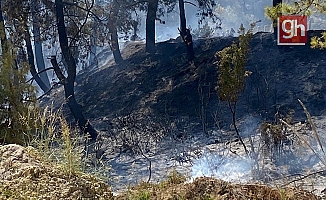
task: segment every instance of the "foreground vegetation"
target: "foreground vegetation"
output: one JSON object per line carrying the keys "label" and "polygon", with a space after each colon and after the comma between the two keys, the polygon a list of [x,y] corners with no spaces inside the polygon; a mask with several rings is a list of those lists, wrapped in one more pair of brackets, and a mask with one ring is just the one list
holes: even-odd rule
{"label": "foreground vegetation", "polygon": [[2,177],[0,183],[0,199],[73,199],[112,199],[112,194],[108,185],[89,174],[78,171],[67,171],[65,166],[49,162],[40,156],[40,155],[36,150],[31,147],[24,148],[17,145],[0,146],[0,168],[1,175]]}
{"label": "foreground vegetation", "polygon": [[[5,53],[1,64],[0,83],[3,87],[1,91],[1,116],[0,143],[6,144],[17,143],[23,146],[11,145],[0,146],[0,199],[282,199],[320,199],[312,193],[298,188],[273,188],[259,184],[232,184],[224,181],[211,178],[198,178],[191,183],[186,183],[186,178],[174,172],[164,181],[158,184],[144,183],[134,186],[114,197],[106,181],[110,176],[105,168],[109,165],[102,165],[103,169],[98,169],[96,157],[84,146],[88,139],[81,136],[80,131],[70,128],[59,110],[54,112],[47,108],[42,111],[37,106],[35,94],[30,84],[26,84],[25,76],[27,71],[26,65],[22,73],[17,73],[14,62],[15,58],[15,52],[3,47]],[[230,106],[232,114],[234,127],[236,130],[235,112],[238,95],[244,88],[244,80],[247,74],[245,70],[246,50],[234,44],[220,53],[221,61],[219,67],[221,73],[224,68],[227,73],[220,77],[218,91],[220,97],[224,95],[226,99],[220,99],[228,101],[230,105],[234,103],[234,107]],[[277,148],[281,146],[284,135],[283,127],[292,128],[286,120],[281,124],[265,124],[264,130],[267,134],[266,138]],[[135,137],[136,145],[141,153],[143,152],[139,145],[139,137],[144,135],[143,128],[139,130],[143,135],[136,135],[134,129],[127,133]],[[121,129],[126,130],[125,118],[121,118]],[[147,135],[155,135],[152,130],[148,128]],[[206,122],[203,116],[203,130],[206,130]],[[241,142],[247,152],[245,143]],[[126,134],[124,134],[123,142],[125,142]],[[256,153],[251,149],[251,155]],[[250,43],[246,39],[244,44]],[[318,134],[314,132],[318,140]],[[235,90],[237,94],[231,93]],[[230,84],[225,84],[232,80]],[[200,103],[205,104],[204,100]],[[239,139],[242,139],[238,133]]]}
{"label": "foreground vegetation", "polygon": [[296,188],[272,188],[265,185],[257,184],[233,184],[217,179],[204,177],[198,178],[190,183],[185,183],[186,178],[176,172],[172,172],[165,181],[158,184],[146,183],[142,183],[136,186],[130,188],[125,192],[113,197],[108,185],[101,181],[97,180],[94,176],[78,171],[67,171],[65,167],[61,164],[56,164],[52,162],[48,162],[34,149],[30,147],[24,148],[17,145],[6,145],[0,147],[0,158],[1,176],[4,176],[0,181],[0,199],[136,199],[140,200],[151,199],[251,199],[255,200],[262,199],[274,200],[307,199],[312,200],[321,199],[310,192]]}
{"label": "foreground vegetation", "polygon": [[257,184],[247,184],[243,185],[239,184],[233,184],[217,179],[205,177],[198,178],[190,183],[185,183],[183,178],[174,174],[165,181],[159,184],[148,184],[144,183],[134,187],[127,192],[114,198],[117,199],[187,199],[200,199],[204,200],[213,199],[225,200],[230,199],[244,199],[260,200],[258,199],[272,200],[309,199],[309,200],[320,199],[310,192],[294,188],[272,188],[265,185]]}
{"label": "foreground vegetation", "polygon": [[249,199],[256,200],[260,199],[275,200],[307,199],[311,200],[322,199],[309,191],[298,188],[284,187],[278,188],[256,183],[244,184],[234,184],[224,181],[212,178],[204,177],[197,178],[192,182],[187,182],[185,177],[174,171],[169,175],[167,179],[158,184],[148,183],[142,183],[132,187],[116,196],[113,196],[110,187],[107,183],[107,179],[111,178],[104,166],[100,169],[96,167],[96,161],[95,156],[91,153],[85,155],[84,142],[84,138],[80,138],[77,130],[70,128],[62,116],[60,112],[52,112],[51,109],[46,109],[42,112],[40,112],[34,124],[39,124],[35,135],[28,140],[26,147],[20,146],[15,144],[11,144],[0,146],[0,199],[118,199],[133,199],[137,200],[156,199]]}

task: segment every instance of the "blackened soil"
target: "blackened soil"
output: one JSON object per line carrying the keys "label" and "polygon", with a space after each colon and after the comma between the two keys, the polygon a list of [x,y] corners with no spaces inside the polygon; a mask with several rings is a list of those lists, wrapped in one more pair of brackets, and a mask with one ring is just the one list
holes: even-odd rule
{"label": "blackened soil", "polygon": [[[195,59],[193,64],[187,62],[185,45],[180,41],[172,40],[157,44],[157,52],[153,55],[146,53],[144,43],[130,43],[123,49],[123,56],[125,60],[122,64],[102,66],[96,71],[80,73],[77,77],[76,92],[76,97],[86,116],[91,122],[96,120],[96,127],[103,129],[107,126],[106,122],[117,116],[124,116],[134,112],[142,112],[169,121],[190,121],[202,128],[203,124],[207,127],[230,125],[231,116],[226,103],[218,101],[216,90],[218,68],[215,63],[219,60],[214,54],[238,39],[230,37],[198,40],[194,42],[195,52]],[[301,99],[312,115],[323,115],[326,111],[326,62],[324,50],[311,49],[309,45],[303,46],[280,47],[276,45],[276,41],[272,33],[256,33],[253,38],[251,44],[251,49],[246,68],[251,71],[252,75],[248,77],[245,88],[238,103],[237,119],[250,114],[259,115],[264,119],[273,119],[277,112],[286,113],[292,108],[295,112],[295,117],[299,120],[304,119],[304,114],[297,99]],[[54,92],[43,101],[50,102],[47,100],[55,101],[56,108],[63,103],[62,91]],[[320,34],[321,31],[309,32],[310,36]]]}

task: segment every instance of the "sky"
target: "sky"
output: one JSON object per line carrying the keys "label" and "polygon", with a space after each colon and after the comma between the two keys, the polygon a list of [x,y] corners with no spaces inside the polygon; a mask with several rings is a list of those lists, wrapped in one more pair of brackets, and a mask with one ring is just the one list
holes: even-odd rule
{"label": "sky", "polygon": [[[226,33],[232,29],[237,30],[240,26],[242,24],[248,29],[251,23],[261,20],[261,22],[257,23],[255,29],[254,27],[254,32],[272,32],[272,22],[265,16],[264,11],[264,7],[272,5],[272,1],[260,0],[218,0],[214,13],[220,18],[222,23],[221,28],[216,30],[215,36],[227,35]],[[178,4],[175,9],[172,13],[169,13],[165,16],[161,18],[167,23],[165,24],[160,24],[158,21],[156,25],[156,30],[157,42],[163,41],[167,40],[171,38],[175,38],[179,36],[178,30],[179,24],[179,9]],[[308,30],[326,30],[326,15],[324,14],[313,13],[312,15],[308,17],[309,26]],[[191,28],[193,31],[198,28],[198,18],[196,15],[198,8],[190,4],[185,3],[185,7],[187,22],[187,26]],[[145,22],[144,20],[140,29],[141,31],[142,38],[145,38]],[[243,5],[235,2],[246,2],[245,7],[248,11],[243,11]],[[212,21],[208,21],[209,26],[213,28],[217,26]],[[294,2],[293,0],[289,0],[288,3]],[[190,0],[193,2],[195,0]]]}
{"label": "sky", "polygon": [[[257,25],[256,30],[263,31],[269,31],[271,26],[271,21],[267,19],[264,15],[264,7],[272,5],[272,1],[250,1],[256,3],[247,3],[246,8],[248,9],[247,13],[243,13],[240,4],[234,4],[235,1],[225,1],[218,1],[217,4],[218,5],[214,12],[222,20],[221,29],[216,31],[216,36],[224,34],[232,29],[237,30],[242,23],[245,27],[249,28],[250,24],[251,23],[259,20],[263,21]],[[179,9],[178,4],[172,13],[168,13],[163,17],[160,18],[166,22],[165,24],[160,24],[158,20],[156,23],[156,41],[158,42],[168,40],[171,38],[175,38],[179,36],[178,28],[179,26]],[[199,19],[196,15],[198,8],[190,4],[185,3],[185,7],[187,22],[187,26],[194,30],[198,28],[198,19]],[[140,37],[144,39],[145,37],[145,23],[146,13],[141,13],[142,19],[140,28]],[[210,27],[214,28],[218,24],[214,24],[212,21],[208,21]]]}

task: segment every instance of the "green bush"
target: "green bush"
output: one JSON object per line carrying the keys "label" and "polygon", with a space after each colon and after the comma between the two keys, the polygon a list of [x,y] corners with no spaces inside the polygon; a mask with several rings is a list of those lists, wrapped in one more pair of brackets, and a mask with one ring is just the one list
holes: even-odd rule
{"label": "green bush", "polygon": [[37,125],[35,121],[37,110],[35,88],[31,84],[26,82],[26,77],[28,70],[28,66],[24,63],[18,63],[15,57],[16,54],[15,49],[11,48],[11,44],[7,44],[8,48],[3,49],[0,59],[0,143],[13,143],[25,145],[33,132],[37,129]]}

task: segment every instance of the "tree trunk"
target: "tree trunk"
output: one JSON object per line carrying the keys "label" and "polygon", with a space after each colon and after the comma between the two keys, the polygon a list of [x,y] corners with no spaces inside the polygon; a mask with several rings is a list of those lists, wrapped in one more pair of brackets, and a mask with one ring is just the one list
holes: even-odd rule
{"label": "tree trunk", "polygon": [[59,38],[59,41],[63,57],[67,64],[67,78],[65,78],[64,83],[65,96],[68,101],[68,106],[72,113],[79,126],[86,134],[90,134],[91,140],[95,141],[97,137],[97,132],[85,118],[81,111],[80,107],[75,98],[74,91],[74,84],[76,76],[76,64],[75,60],[72,55],[69,47],[65,24],[64,19],[63,4],[62,0],[55,0],[56,9],[57,26]]}
{"label": "tree trunk", "polygon": [[[277,26],[277,21],[273,21],[274,30],[274,34],[275,40],[277,37],[277,30],[278,24]],[[282,0],[273,0],[273,7],[274,7],[280,3],[282,3]]]}
{"label": "tree trunk", "polygon": [[6,37],[5,28],[3,15],[2,6],[2,0],[0,0],[0,36],[2,52],[6,51],[6,44],[5,44],[7,39]]}
{"label": "tree trunk", "polygon": [[88,67],[94,67],[98,65],[98,63],[96,57],[97,51],[96,40],[96,36],[95,36],[96,34],[94,29],[95,27],[95,26],[92,22],[91,29],[92,27],[90,38],[90,53]]}
{"label": "tree trunk", "polygon": [[[123,60],[123,58],[122,58],[119,46],[118,36],[117,29],[117,15],[119,11],[119,6],[117,1],[115,0],[113,0],[113,6],[112,10],[110,14],[110,20],[108,24],[108,27],[111,34],[110,41],[110,47],[113,53],[114,58],[116,63],[118,64],[122,62]],[[122,12],[121,10],[120,12]]]}
{"label": "tree trunk", "polygon": [[193,44],[192,36],[189,29],[187,29],[186,24],[185,10],[184,5],[184,0],[179,0],[180,19],[180,25],[181,27],[180,34],[184,41],[186,45],[187,49],[187,57],[188,61],[192,61],[194,59],[194,55]]}
{"label": "tree trunk", "polygon": [[32,47],[31,38],[28,27],[25,23],[25,33],[24,37],[26,44],[27,53],[28,61],[30,69],[30,71],[33,77],[37,83],[43,91],[43,92],[47,92],[50,88],[43,82],[38,74],[36,69],[35,66],[34,59],[34,55]]}
{"label": "tree trunk", "polygon": [[184,37],[186,34],[186,19],[185,15],[184,0],[179,0],[179,4],[180,18],[181,33],[180,33],[183,38],[184,38]]}
{"label": "tree trunk", "polygon": [[232,117],[233,125],[237,135],[240,142],[244,148],[246,155],[249,156],[249,151],[248,151],[244,142],[240,134],[236,124],[236,103],[235,101],[232,106],[232,103],[229,101],[228,103],[230,111],[231,111],[232,115]]}
{"label": "tree trunk", "polygon": [[155,26],[156,14],[158,7],[158,0],[149,0],[148,3],[147,13],[146,22],[146,52],[151,53],[155,53]]}
{"label": "tree trunk", "polygon": [[[39,72],[40,71],[45,70],[45,64],[43,56],[42,42],[40,38],[40,33],[39,20],[38,20],[36,15],[37,9],[37,2],[36,0],[32,0],[32,12],[33,28],[34,42],[35,56],[36,64]],[[41,79],[47,88],[51,88],[50,82],[46,71],[43,72],[39,74],[39,75]]]}
{"label": "tree trunk", "polygon": [[111,34],[110,43],[110,47],[113,53],[114,58],[117,65],[123,61],[123,58],[122,58],[119,46],[118,35],[116,26],[115,24],[117,23],[110,23],[109,21],[109,30]]}
{"label": "tree trunk", "polygon": [[[88,62],[88,68],[98,67],[97,52],[97,47],[96,42],[97,38],[96,33],[96,25],[97,27],[95,20],[92,23],[91,21],[90,29],[91,27],[90,44],[90,53]],[[94,0],[95,5],[97,4],[97,0]]]}

